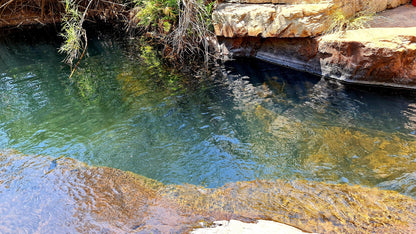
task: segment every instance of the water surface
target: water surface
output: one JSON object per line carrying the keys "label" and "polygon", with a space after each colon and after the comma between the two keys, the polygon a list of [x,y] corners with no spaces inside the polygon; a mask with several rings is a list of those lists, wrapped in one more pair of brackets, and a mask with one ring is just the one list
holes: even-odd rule
{"label": "water surface", "polygon": [[416,178],[416,99],[412,93],[402,94],[390,91],[366,90],[349,87],[303,73],[261,62],[249,60],[230,62],[209,74],[196,72],[194,77],[164,67],[149,46],[131,47],[128,42],[111,39],[93,39],[89,44],[88,55],[83,61],[72,79],[68,79],[70,69],[62,63],[63,56],[58,54],[56,43],[3,42],[0,46],[0,149],[17,149],[24,154],[48,155],[55,158],[63,156],[73,158],[92,165],[107,166],[130,171],[167,183],[188,183],[213,187],[221,186],[228,182],[261,179],[302,179],[335,183],[349,183],[395,190],[416,197],[414,185]]}

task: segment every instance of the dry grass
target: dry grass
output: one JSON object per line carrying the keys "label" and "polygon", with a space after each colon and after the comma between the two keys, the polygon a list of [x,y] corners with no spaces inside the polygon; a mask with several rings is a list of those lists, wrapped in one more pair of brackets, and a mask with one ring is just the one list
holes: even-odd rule
{"label": "dry grass", "polygon": [[197,60],[199,62],[202,58],[207,63],[213,56],[209,50],[209,43],[214,37],[211,20],[211,12],[215,2],[199,0],[82,0],[0,0],[0,27],[19,27],[23,25],[62,23],[62,35],[65,41],[60,50],[67,55],[65,62],[72,65],[81,58],[87,42],[86,33],[83,27],[84,21],[93,21],[97,20],[130,23],[135,22],[135,27],[140,29],[141,33],[147,33],[152,39],[156,39],[156,43],[163,46],[163,56],[169,61],[178,66]]}
{"label": "dry grass", "polygon": [[370,9],[365,11],[359,12],[351,16],[347,16],[343,10],[339,9],[334,12],[331,16],[331,23],[329,27],[326,31],[327,34],[335,33],[342,34],[346,31],[351,30],[355,30],[360,29],[367,28],[369,27],[368,22],[369,22],[374,19],[376,13],[375,11]]}
{"label": "dry grass", "polygon": [[182,61],[190,55],[197,54],[203,54],[206,62],[210,59],[209,44],[209,38],[214,36],[212,30],[210,30],[211,22],[210,23],[211,15],[210,8],[205,5],[203,1],[199,0],[183,0],[178,2],[179,12],[178,23],[176,29],[169,35],[168,40],[174,49],[174,52],[179,56]]}

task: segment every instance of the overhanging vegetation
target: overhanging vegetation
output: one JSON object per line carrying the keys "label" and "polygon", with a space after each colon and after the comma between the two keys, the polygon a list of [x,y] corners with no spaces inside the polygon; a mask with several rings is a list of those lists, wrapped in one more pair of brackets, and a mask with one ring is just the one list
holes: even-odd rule
{"label": "overhanging vegetation", "polygon": [[87,43],[86,33],[83,27],[84,21],[102,21],[114,23],[123,23],[122,29],[137,28],[140,35],[144,35],[149,39],[154,40],[161,45],[164,57],[178,62],[190,61],[189,56],[209,59],[208,40],[213,36],[211,22],[211,11],[215,2],[202,0],[28,0],[0,0],[0,27],[19,27],[26,25],[60,23],[64,42],[59,51],[67,55],[65,62],[76,68],[77,62],[83,56]]}

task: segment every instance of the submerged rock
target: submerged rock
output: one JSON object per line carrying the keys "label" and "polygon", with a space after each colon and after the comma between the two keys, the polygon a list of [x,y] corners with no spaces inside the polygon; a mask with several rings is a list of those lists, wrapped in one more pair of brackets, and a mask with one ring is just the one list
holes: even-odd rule
{"label": "submerged rock", "polygon": [[[266,161],[269,167],[283,167],[292,171],[288,174],[293,175],[294,171],[301,170],[295,178],[303,178],[320,180],[335,183],[348,183],[379,187],[394,190],[410,196],[416,196],[416,190],[413,182],[415,178],[414,171],[416,171],[416,141],[414,136],[397,133],[391,133],[370,129],[361,128],[353,125],[347,126],[340,123],[336,125],[316,126],[313,121],[297,119],[292,109],[279,114],[260,106],[251,112],[246,112],[245,117],[252,119],[258,119],[259,125],[255,128],[248,128],[254,135],[260,127],[266,133],[262,140],[268,142],[271,148],[285,152],[289,152],[289,155],[281,155],[269,156],[265,150],[253,143],[252,150],[259,155],[265,155],[260,160]],[[330,108],[325,105],[314,107],[311,102],[303,104],[320,109]],[[273,175],[279,177],[285,176],[285,174]],[[289,160],[297,161],[288,165]]]}
{"label": "submerged rock", "polygon": [[[372,185],[382,183],[381,188],[392,182],[382,182],[380,181],[402,180],[403,177],[410,178],[407,174],[416,170],[416,142],[411,140],[405,140],[397,134],[373,134],[369,135],[363,132],[346,129],[338,127],[331,127],[326,129],[314,129],[315,137],[309,141],[303,150],[308,157],[304,161],[305,165],[309,166],[315,176],[331,181],[340,181],[343,176],[353,177],[359,179],[353,183]],[[402,188],[394,187],[388,187],[410,195],[416,195],[411,189],[413,183],[406,181],[410,183],[401,184]],[[339,173],[328,173],[335,171]]]}
{"label": "submerged rock", "polygon": [[343,233],[371,232],[388,233],[411,233],[416,231],[416,200],[398,193],[357,186],[341,185],[301,181],[256,181],[231,183],[215,190],[192,185],[165,185],[151,179],[128,172],[106,167],[92,167],[67,158],[53,160],[49,157],[24,155],[15,151],[1,151],[0,156],[0,192],[2,196],[0,203],[0,232],[104,232],[108,233],[153,232],[171,233],[176,232],[188,232],[195,228],[210,226],[213,220],[231,219],[250,221],[265,219],[292,225],[306,231],[326,233],[330,232]]}
{"label": "submerged rock", "polygon": [[401,232],[411,232],[416,230],[416,218],[413,198],[410,203],[406,198],[394,192],[384,191],[357,186],[341,185],[334,185],[322,183],[299,181],[290,182],[276,180],[278,181],[263,181],[241,182],[227,185],[221,188],[207,191],[197,187],[179,186],[175,188],[174,192],[170,188],[167,194],[188,210],[203,214],[208,211],[213,216],[224,211],[229,213],[229,218],[237,218],[266,219],[284,223],[310,231],[322,233],[345,233],[364,232],[368,229],[372,232],[389,233],[396,231]]}

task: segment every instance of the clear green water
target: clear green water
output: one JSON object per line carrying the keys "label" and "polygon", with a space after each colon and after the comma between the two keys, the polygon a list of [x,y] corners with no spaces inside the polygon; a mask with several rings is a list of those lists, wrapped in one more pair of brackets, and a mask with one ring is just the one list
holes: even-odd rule
{"label": "clear green water", "polygon": [[369,91],[344,86],[303,73],[256,61],[233,61],[206,76],[190,77],[180,76],[162,66],[150,51],[142,50],[143,58],[138,56],[140,49],[134,50],[123,42],[111,39],[91,40],[88,53],[73,79],[68,79],[69,69],[61,63],[63,57],[57,53],[58,44],[41,42],[37,43],[3,42],[0,46],[0,149],[17,149],[26,154],[48,155],[56,158],[62,156],[74,158],[92,165],[108,166],[130,171],[167,183],[188,183],[216,187],[232,181],[241,181],[259,179],[302,179],[340,183],[358,184],[396,190],[415,197],[416,163],[416,98],[411,92],[405,95],[390,91],[381,92],[376,87]]}

